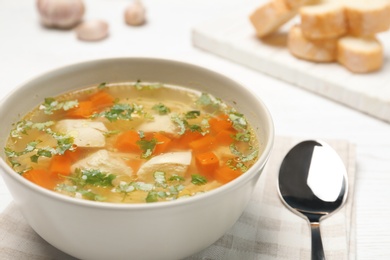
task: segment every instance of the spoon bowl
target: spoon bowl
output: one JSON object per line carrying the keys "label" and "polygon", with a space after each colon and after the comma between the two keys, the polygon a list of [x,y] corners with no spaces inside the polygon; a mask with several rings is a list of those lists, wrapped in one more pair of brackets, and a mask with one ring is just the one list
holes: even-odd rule
{"label": "spoon bowl", "polygon": [[291,210],[309,221],[311,227],[312,239],[312,259],[325,259],[320,230],[320,220],[330,215],[340,209],[346,200],[348,187],[346,170],[342,161],[336,152],[325,142],[316,140],[308,140],[299,143],[292,148],[284,158],[280,167],[278,182],[280,196],[285,205]]}

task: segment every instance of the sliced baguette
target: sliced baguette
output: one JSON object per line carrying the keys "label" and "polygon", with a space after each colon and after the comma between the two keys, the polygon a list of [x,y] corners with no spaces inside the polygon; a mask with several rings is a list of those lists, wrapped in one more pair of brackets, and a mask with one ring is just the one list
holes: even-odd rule
{"label": "sliced baguette", "polygon": [[306,5],[311,4],[313,4],[318,2],[321,0],[284,0],[285,4],[291,9]]}
{"label": "sliced baguette", "polygon": [[272,0],[264,4],[255,10],[250,16],[250,20],[256,31],[258,37],[261,38],[266,36],[274,32],[280,28],[284,24],[295,16],[298,12],[296,8],[294,9],[289,8],[283,0]]}
{"label": "sliced baguette", "polygon": [[348,23],[348,32],[349,34],[362,36],[376,34],[388,30],[390,27],[390,0],[356,0],[346,2],[345,6],[345,10],[346,16]]}
{"label": "sliced baguette", "polygon": [[291,54],[292,54],[298,58],[310,61],[317,62],[331,62],[336,61],[337,55],[337,40],[336,38],[317,40],[313,40],[306,38],[303,34],[301,29],[299,25],[295,25],[291,27],[288,36],[288,48]]}
{"label": "sliced baguette", "polygon": [[337,58],[338,62],[351,71],[355,73],[366,73],[378,70],[382,67],[383,61],[383,47],[381,43],[373,36],[367,37],[360,37],[346,36],[338,39],[337,50]]}
{"label": "sliced baguette", "polygon": [[301,25],[303,34],[310,39],[323,39],[339,37],[343,35],[347,32],[347,25],[345,17],[344,6],[342,3],[329,1],[324,1],[318,4],[306,6],[300,8]]}

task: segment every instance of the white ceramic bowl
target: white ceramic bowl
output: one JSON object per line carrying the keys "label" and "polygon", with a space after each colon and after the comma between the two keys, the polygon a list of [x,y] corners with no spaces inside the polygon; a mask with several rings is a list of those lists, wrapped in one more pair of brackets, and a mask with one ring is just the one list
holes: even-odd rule
{"label": "white ceramic bowl", "polygon": [[[152,259],[165,260],[182,259],[203,249],[215,242],[235,223],[244,210],[251,196],[256,183],[265,165],[271,150],[274,136],[272,119],[262,101],[244,87],[220,74],[189,64],[167,60],[138,58],[121,58],[86,62],[69,66],[46,73],[18,87],[0,103],[0,119],[1,173],[8,188],[29,225],[44,239],[55,247],[77,258],[86,259]],[[139,79],[145,82],[157,82],[185,86],[212,94],[221,98],[245,114],[249,122],[253,126],[264,149],[258,161],[244,174],[228,184],[205,194],[186,199],[169,202],[135,205],[110,204],[76,199],[64,196],[44,189],[28,181],[12,170],[6,163],[3,148],[13,124],[22,116],[42,102],[43,98],[56,96],[62,93],[102,82],[112,82],[135,81]]]}

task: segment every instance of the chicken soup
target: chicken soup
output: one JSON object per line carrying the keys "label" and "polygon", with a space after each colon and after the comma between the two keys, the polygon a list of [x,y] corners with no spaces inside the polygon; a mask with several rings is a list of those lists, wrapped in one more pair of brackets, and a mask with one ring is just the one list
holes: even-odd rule
{"label": "chicken soup", "polygon": [[11,167],[26,179],[47,189],[75,198],[116,203],[147,203],[174,200],[194,196],[214,189],[237,178],[256,162],[261,150],[254,132],[243,115],[216,97],[178,86],[165,85],[157,83],[146,83],[138,81],[123,83],[103,83],[59,96],[45,98],[40,105],[14,125],[5,148],[5,152]]}

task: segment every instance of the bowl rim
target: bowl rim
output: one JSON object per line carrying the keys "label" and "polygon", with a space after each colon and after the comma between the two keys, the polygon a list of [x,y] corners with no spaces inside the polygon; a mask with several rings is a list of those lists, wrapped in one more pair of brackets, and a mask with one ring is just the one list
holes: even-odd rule
{"label": "bowl rim", "polygon": [[264,167],[271,153],[275,137],[273,120],[269,111],[262,99],[255,93],[237,81],[230,78],[220,73],[208,68],[186,62],[175,60],[160,58],[138,57],[122,57],[120,58],[110,58],[96,59],[69,64],[57,67],[37,75],[20,84],[14,88],[4,97],[0,101],[0,110],[4,110],[3,106],[6,100],[12,97],[17,92],[26,87],[29,83],[51,74],[61,73],[71,69],[75,69],[78,67],[86,67],[98,62],[110,63],[120,61],[135,61],[139,60],[151,62],[158,62],[167,63],[184,66],[191,69],[195,69],[204,72],[213,74],[217,77],[222,78],[231,82],[240,87],[244,91],[253,96],[263,111],[268,124],[269,137],[266,139],[264,149],[255,164],[250,167],[247,171],[232,181],[212,190],[198,195],[170,201],[154,203],[123,203],[101,202],[79,199],[61,194],[51,191],[29,181],[16,172],[6,163],[5,159],[0,155],[0,174],[8,175],[23,186],[23,188],[27,188],[43,196],[47,196],[51,199],[60,201],[64,203],[85,207],[115,210],[153,210],[157,208],[166,208],[179,207],[191,203],[198,203],[211,197],[223,195],[230,190],[240,186],[249,181],[256,172]]}

